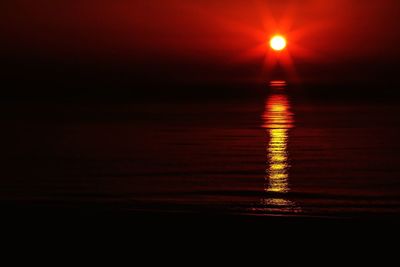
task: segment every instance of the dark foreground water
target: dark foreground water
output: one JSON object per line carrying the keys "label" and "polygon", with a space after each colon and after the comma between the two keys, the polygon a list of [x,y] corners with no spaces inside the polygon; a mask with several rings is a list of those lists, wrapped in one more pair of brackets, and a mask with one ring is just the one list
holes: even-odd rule
{"label": "dark foreground water", "polygon": [[2,209],[19,210],[77,211],[81,213],[114,212],[128,214],[138,212],[170,212],[212,214],[274,215],[339,218],[348,217],[383,217],[400,215],[400,117],[400,109],[397,105],[373,100],[365,101],[295,97],[291,90],[278,84],[268,89],[268,93],[257,98],[174,101],[142,101],[114,104],[80,102],[56,104],[28,102],[2,104],[0,201]]}

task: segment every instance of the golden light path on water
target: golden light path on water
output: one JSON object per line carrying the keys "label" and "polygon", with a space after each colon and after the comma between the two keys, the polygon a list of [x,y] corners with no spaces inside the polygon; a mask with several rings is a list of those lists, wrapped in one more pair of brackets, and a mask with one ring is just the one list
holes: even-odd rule
{"label": "golden light path on water", "polygon": [[300,208],[293,202],[285,198],[285,194],[289,193],[290,189],[289,182],[289,171],[290,167],[288,150],[289,130],[294,127],[294,115],[291,110],[291,106],[285,91],[286,82],[282,81],[274,81],[270,83],[271,94],[267,98],[263,117],[264,124],[262,126],[267,132],[269,140],[266,148],[267,154],[267,164],[265,182],[265,191],[272,197],[266,197],[261,201],[265,211],[282,213],[291,212],[299,212]]}

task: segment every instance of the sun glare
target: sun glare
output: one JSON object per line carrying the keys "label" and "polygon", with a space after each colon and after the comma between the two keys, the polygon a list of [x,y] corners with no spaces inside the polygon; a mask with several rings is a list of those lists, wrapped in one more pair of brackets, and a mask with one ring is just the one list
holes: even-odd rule
{"label": "sun glare", "polygon": [[281,51],[285,48],[287,44],[286,40],[283,36],[277,35],[276,35],[272,37],[270,41],[270,46],[273,50],[277,51]]}

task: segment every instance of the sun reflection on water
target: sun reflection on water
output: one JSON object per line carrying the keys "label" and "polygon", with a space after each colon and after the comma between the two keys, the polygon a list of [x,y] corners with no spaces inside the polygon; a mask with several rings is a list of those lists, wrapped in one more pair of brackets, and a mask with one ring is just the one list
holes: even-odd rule
{"label": "sun reflection on water", "polygon": [[296,212],[300,211],[299,207],[293,202],[284,197],[290,191],[289,180],[289,171],[290,167],[289,160],[288,147],[289,132],[294,126],[294,115],[291,111],[290,103],[285,93],[285,82],[277,81],[273,81],[270,85],[272,92],[267,99],[265,110],[263,117],[264,124],[262,126],[267,132],[269,141],[267,145],[267,164],[264,190],[269,196],[261,200],[264,211],[273,212]]}

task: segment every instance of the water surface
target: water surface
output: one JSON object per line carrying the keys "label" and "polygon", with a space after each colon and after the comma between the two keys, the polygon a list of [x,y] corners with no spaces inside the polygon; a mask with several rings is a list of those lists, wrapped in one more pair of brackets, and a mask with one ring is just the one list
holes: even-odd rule
{"label": "water surface", "polygon": [[297,97],[285,84],[275,84],[265,89],[267,93],[259,98],[198,100],[165,102],[148,100],[122,104],[100,103],[48,103],[39,105],[29,102],[3,105],[2,146],[2,171],[0,195],[3,207],[23,207],[79,210],[84,213],[95,210],[128,213],[140,211],[226,214],[337,217],[380,216],[398,215],[400,211],[400,158],[397,154],[400,148],[399,109],[396,105],[371,101],[327,101],[317,98]]}

